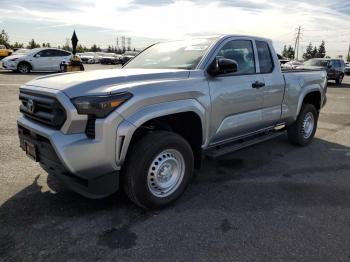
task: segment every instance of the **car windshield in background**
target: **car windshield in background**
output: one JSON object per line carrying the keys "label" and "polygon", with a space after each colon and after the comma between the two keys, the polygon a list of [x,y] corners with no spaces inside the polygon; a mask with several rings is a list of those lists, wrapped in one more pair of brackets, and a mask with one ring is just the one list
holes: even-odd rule
{"label": "car windshield in background", "polygon": [[18,55],[23,54],[27,54],[31,52],[31,50],[29,49],[19,49],[12,54],[14,54]]}
{"label": "car windshield in background", "polygon": [[320,66],[324,67],[327,66],[328,62],[328,60],[312,59],[307,61],[303,64],[309,66]]}
{"label": "car windshield in background", "polygon": [[210,46],[217,38],[207,38],[205,39],[196,39],[180,41],[175,41],[163,43],[156,44],[147,49],[141,53],[129,62],[124,68],[133,68],[156,69],[185,69],[190,70],[195,69],[203,56],[206,52]]}

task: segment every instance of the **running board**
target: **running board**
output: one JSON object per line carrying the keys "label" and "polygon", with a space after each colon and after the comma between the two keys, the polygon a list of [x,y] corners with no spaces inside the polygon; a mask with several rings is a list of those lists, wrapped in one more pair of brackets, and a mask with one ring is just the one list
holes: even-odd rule
{"label": "running board", "polygon": [[277,137],[283,134],[283,130],[279,130],[281,131],[271,131],[267,133],[255,135],[254,136],[243,139],[229,143],[219,146],[214,147],[209,149],[204,154],[210,158],[214,158],[222,156],[247,147],[254,145],[258,143],[266,141]]}

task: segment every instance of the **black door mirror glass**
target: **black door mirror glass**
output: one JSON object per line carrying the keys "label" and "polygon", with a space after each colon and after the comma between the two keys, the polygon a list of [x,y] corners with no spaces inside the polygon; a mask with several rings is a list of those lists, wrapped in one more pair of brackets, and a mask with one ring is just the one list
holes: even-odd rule
{"label": "black door mirror glass", "polygon": [[213,62],[211,66],[210,65],[209,73],[213,75],[226,74],[233,73],[237,72],[238,65],[236,61],[235,60],[219,57],[217,57]]}

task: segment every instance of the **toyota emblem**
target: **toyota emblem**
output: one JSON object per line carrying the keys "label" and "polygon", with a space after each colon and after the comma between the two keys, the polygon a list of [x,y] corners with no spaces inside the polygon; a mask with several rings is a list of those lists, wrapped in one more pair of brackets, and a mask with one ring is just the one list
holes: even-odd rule
{"label": "toyota emblem", "polygon": [[28,112],[33,114],[35,110],[35,104],[33,100],[31,99],[29,99],[27,103],[27,108]]}

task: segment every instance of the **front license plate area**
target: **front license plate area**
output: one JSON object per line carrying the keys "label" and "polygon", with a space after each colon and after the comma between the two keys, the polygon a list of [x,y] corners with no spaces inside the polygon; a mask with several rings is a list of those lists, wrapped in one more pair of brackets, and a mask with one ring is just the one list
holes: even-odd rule
{"label": "front license plate area", "polygon": [[34,144],[27,141],[24,141],[24,146],[27,157],[28,156],[33,159],[33,160],[37,162],[39,161],[38,158],[37,149],[35,145]]}

